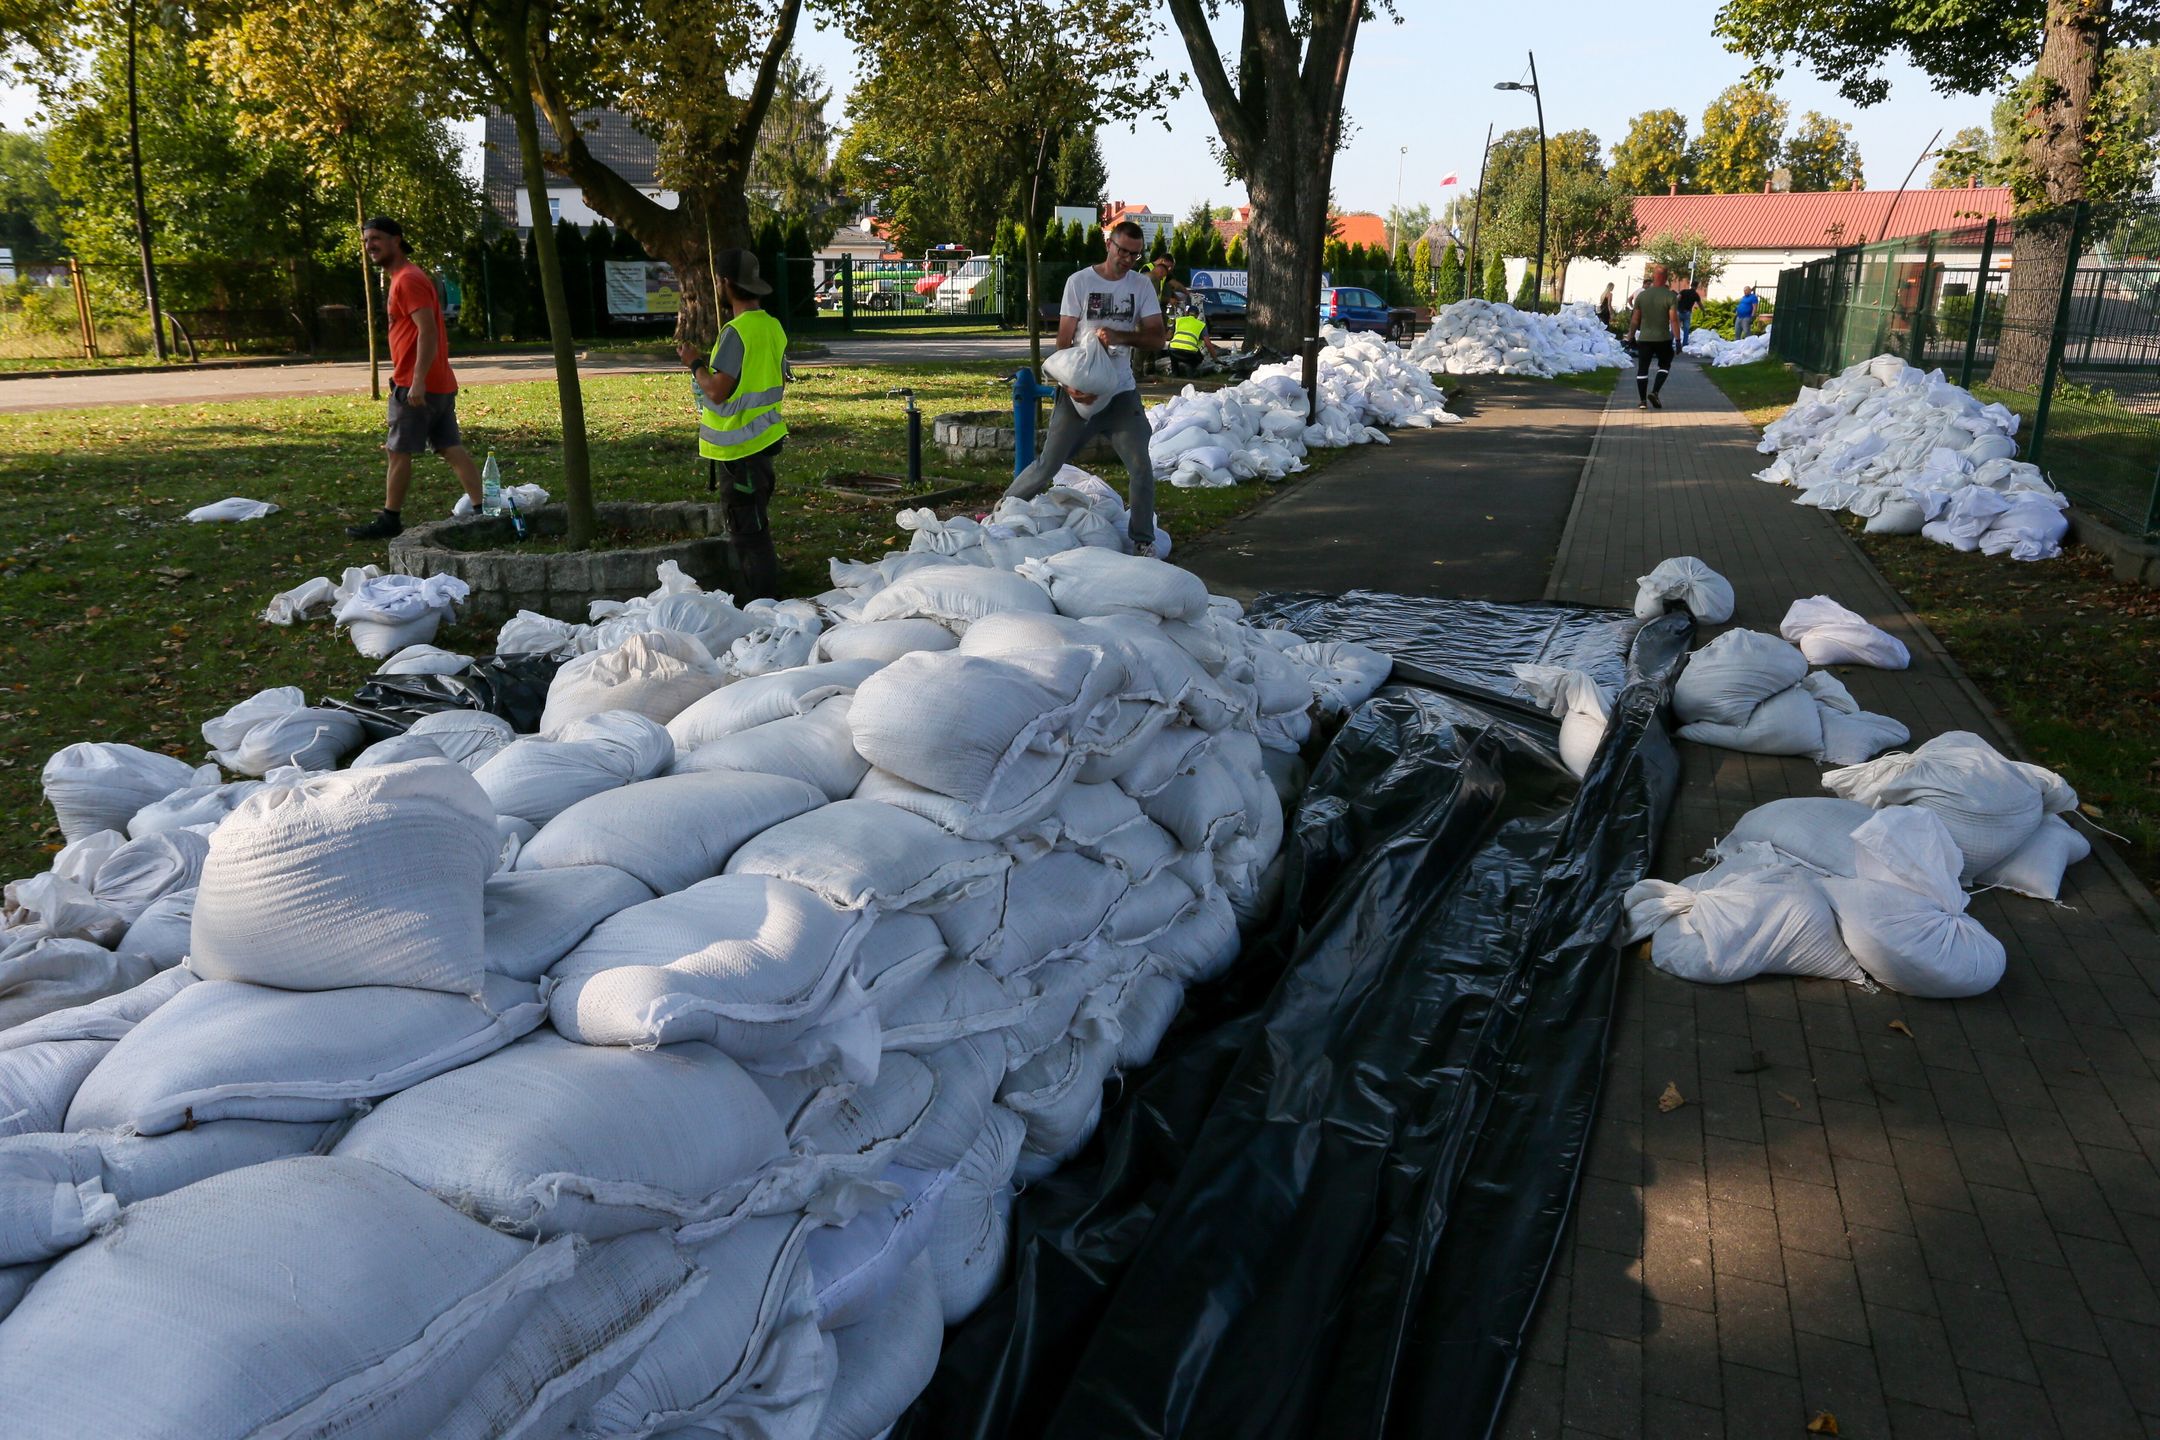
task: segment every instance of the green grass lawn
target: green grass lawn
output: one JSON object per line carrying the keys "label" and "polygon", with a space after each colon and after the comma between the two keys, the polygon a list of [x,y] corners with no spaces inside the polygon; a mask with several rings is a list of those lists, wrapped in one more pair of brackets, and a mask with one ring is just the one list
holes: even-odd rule
{"label": "green grass lawn", "polygon": [[[1922,537],[1866,535],[1858,517],[1842,516],[1859,544],[1997,709],[2032,756],[2070,779],[2101,825],[2126,837],[2123,856],[2156,891],[2160,891],[2160,591],[2116,580],[2094,552],[2072,545],[2056,560],[2028,564],[1949,549]],[[1799,389],[1799,379],[1776,361],[1704,372],[1759,428],[1782,413]]]}
{"label": "green grass lawn", "polygon": [[[272,596],[311,577],[385,559],[384,546],[348,541],[342,527],[372,514],[381,501],[382,408],[363,395],[0,415],[0,488],[9,512],[0,554],[0,879],[38,872],[60,837],[40,794],[39,771],[52,751],[78,740],[124,741],[200,760],[199,724],[264,686],[299,684],[312,696],[349,694],[375,667],[325,620],[281,630],[258,618]],[[893,522],[894,503],[845,499],[822,489],[822,478],[845,471],[902,472],[906,461],[903,409],[885,390],[910,385],[926,414],[985,407],[995,364],[804,370],[788,394],[789,437],[773,519],[790,594],[827,589],[827,557],[873,557],[907,542]],[[657,374],[588,378],[584,390],[597,493],[601,498],[690,499],[706,494],[682,376]],[[559,494],[554,387],[537,382],[474,387],[460,397],[460,420],[474,454],[496,451],[507,482],[536,481]],[[1270,488],[1255,483],[1222,490],[1157,489],[1162,522],[1182,545],[1260,501]],[[1011,477],[1003,466],[951,464],[930,453],[930,485],[969,487],[947,510],[986,511]],[[407,509],[409,521],[446,513],[460,491],[444,464],[422,456]],[[244,524],[187,524],[187,509],[235,494],[278,503],[278,514]],[[437,638],[445,648],[487,654],[493,627],[454,623]]]}

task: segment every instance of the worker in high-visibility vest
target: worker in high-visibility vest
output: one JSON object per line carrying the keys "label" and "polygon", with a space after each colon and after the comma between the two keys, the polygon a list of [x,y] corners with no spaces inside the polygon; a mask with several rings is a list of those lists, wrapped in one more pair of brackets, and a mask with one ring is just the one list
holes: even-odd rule
{"label": "worker in high-visibility vest", "polygon": [[747,250],[733,248],[714,257],[718,308],[727,317],[709,353],[702,355],[685,341],[677,352],[691,372],[698,415],[698,449],[707,464],[708,489],[724,489],[724,503],[739,600],[777,597],[780,565],[771,536],[768,508],[776,483],[774,466],[788,431],[780,412],[786,374],[786,335],[779,321],[761,307],[772,286],[761,278],[756,256]]}
{"label": "worker in high-visibility vest", "polygon": [[1213,362],[1219,353],[1207,334],[1206,320],[1190,305],[1172,320],[1170,336],[1166,346],[1173,374],[1179,378],[1204,374],[1214,368]]}

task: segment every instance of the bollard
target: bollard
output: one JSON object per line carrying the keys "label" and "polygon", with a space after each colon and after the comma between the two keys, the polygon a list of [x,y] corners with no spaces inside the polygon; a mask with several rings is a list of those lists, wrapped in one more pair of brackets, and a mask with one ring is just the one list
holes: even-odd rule
{"label": "bollard", "polygon": [[906,397],[907,437],[907,466],[906,475],[908,487],[911,491],[920,488],[922,473],[922,453],[921,414],[915,402],[915,392],[910,388],[896,388],[888,391],[888,396]]}
{"label": "bollard", "polygon": [[1032,370],[1023,368],[1015,372],[1012,381],[1014,412],[1014,473],[1017,478],[1036,458],[1038,406],[1041,400],[1055,397],[1056,388],[1042,385]]}

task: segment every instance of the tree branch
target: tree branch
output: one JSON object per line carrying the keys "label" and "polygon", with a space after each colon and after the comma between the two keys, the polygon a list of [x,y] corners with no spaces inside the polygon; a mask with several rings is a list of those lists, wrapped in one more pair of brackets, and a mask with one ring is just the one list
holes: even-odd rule
{"label": "tree branch", "polygon": [[791,45],[801,11],[801,0],[784,0],[772,34],[762,58],[751,92],[743,109],[738,116],[726,147],[726,160],[732,174],[747,176],[759,133],[776,87],[780,66]]}
{"label": "tree branch", "polygon": [[[1201,0],[1168,0],[1169,8],[1193,63],[1197,80],[1223,140],[1240,163],[1258,146],[1254,124],[1222,63]],[[1255,34],[1257,4],[1246,8],[1245,31],[1248,54]],[[1265,84],[1264,79],[1247,74],[1240,76],[1248,88]]]}
{"label": "tree branch", "polygon": [[567,99],[550,55],[544,52],[535,56],[531,69],[533,96],[519,97],[515,103],[537,103],[557,138],[559,149],[553,157],[559,172],[576,182],[585,193],[592,208],[623,226],[641,240],[689,223],[687,214],[664,207],[625,180],[620,174],[593,156],[577,127],[575,113]]}

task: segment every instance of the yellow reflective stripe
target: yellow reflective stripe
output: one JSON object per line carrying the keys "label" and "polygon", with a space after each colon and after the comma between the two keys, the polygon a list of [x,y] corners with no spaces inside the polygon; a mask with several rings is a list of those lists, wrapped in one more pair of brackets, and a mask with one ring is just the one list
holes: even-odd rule
{"label": "yellow reflective stripe", "polygon": [[741,425],[727,430],[701,423],[698,436],[702,442],[723,446],[735,445],[756,437],[780,422],[781,418],[777,409],[763,411],[750,417]]}
{"label": "yellow reflective stripe", "polygon": [[731,418],[763,406],[776,405],[783,399],[784,386],[775,386],[765,389],[748,392],[738,392],[716,406],[700,392],[701,398],[700,408],[707,414],[727,418]]}

